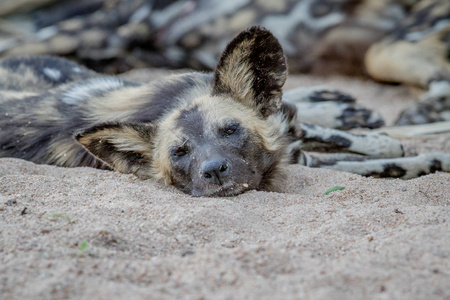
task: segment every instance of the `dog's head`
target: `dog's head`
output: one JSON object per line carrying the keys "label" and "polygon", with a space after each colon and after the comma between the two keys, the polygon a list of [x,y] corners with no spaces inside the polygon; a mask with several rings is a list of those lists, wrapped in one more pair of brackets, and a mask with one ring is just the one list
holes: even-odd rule
{"label": "dog's head", "polygon": [[115,170],[125,173],[133,173],[142,178],[152,177],[163,180],[194,196],[226,196],[235,195],[249,189],[274,190],[282,176],[282,165],[287,162],[286,153],[287,140],[284,135],[288,121],[281,111],[282,90],[287,74],[286,62],[279,41],[267,30],[260,27],[253,27],[236,36],[226,48],[220,59],[214,74],[214,79],[210,92],[197,95],[188,101],[182,102],[155,124],[131,124],[123,123],[98,125],[77,135],[77,140],[94,155],[111,166]]}

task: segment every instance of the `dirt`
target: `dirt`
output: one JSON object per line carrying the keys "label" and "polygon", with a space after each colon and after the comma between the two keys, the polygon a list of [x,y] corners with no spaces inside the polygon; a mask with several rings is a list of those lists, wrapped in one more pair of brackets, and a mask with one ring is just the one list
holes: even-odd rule
{"label": "dirt", "polygon": [[[290,176],[283,193],[252,191],[235,197],[221,198],[194,198],[152,180],[142,181],[133,176],[87,168],[63,168],[35,164],[18,159],[2,158],[0,165],[0,299],[409,299],[450,299],[450,174],[442,172],[410,180],[366,178],[353,174],[294,165],[289,167]],[[399,86],[387,86],[357,79],[292,76],[287,83],[288,88],[303,85],[323,84],[349,92],[358,98],[359,103],[379,110],[391,125],[400,110],[410,105],[418,92]],[[450,133],[403,141],[410,154],[449,150]],[[325,195],[326,190],[338,185],[345,188]],[[150,71],[157,74],[167,74],[161,71]],[[136,72],[126,76],[136,76]]]}

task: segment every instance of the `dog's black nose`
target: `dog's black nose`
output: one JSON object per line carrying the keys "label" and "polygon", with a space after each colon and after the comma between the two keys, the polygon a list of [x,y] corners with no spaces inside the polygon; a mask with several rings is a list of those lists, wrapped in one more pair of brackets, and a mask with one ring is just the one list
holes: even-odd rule
{"label": "dog's black nose", "polygon": [[228,176],[230,168],[229,164],[226,159],[220,158],[215,158],[206,161],[202,163],[201,170],[202,174],[202,178],[209,183],[222,185],[224,179]]}

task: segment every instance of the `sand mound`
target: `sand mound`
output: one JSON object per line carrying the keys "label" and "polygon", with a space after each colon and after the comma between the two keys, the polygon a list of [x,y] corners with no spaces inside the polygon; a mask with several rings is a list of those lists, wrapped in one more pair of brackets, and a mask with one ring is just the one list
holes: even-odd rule
{"label": "sand mound", "polygon": [[[291,176],[285,187],[285,193],[251,192],[228,198],[194,198],[150,180],[141,181],[133,176],[87,168],[68,169],[35,164],[15,159],[0,159],[0,299],[7,299],[218,299],[450,299],[450,173],[438,173],[407,181],[366,178],[353,174],[294,166],[289,167]],[[410,152],[445,150],[450,139],[448,134],[406,142]],[[366,90],[366,101],[376,99],[377,93],[399,93],[399,87],[388,87],[383,92],[378,85],[361,82],[359,87]],[[325,190],[338,185],[346,188],[323,196]],[[357,81],[349,80],[350,88],[358,89]]]}

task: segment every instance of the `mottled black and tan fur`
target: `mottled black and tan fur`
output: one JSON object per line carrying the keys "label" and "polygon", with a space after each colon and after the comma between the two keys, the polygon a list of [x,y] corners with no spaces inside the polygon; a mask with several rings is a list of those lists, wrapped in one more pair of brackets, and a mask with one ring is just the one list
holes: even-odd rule
{"label": "mottled black and tan fur", "polygon": [[[307,99],[313,100],[318,95],[314,91],[307,97],[301,92],[290,92],[283,103],[282,89],[287,75],[287,67],[283,51],[277,39],[265,28],[253,27],[242,32],[229,43],[222,55],[213,74],[194,73],[172,76],[158,82],[145,84],[126,81],[117,77],[100,75],[66,60],[53,57],[25,57],[13,58],[0,62],[0,153],[0,157],[16,157],[40,163],[69,167],[86,166],[115,170],[124,173],[132,173],[142,179],[155,178],[194,196],[229,196],[238,194],[250,189],[267,190],[281,190],[288,163],[298,163],[309,166],[330,168],[379,177],[396,177],[409,178],[441,170],[450,171],[450,155],[436,154],[413,158],[394,158],[404,155],[400,143],[385,136],[373,134],[358,136],[333,129],[298,123],[297,113]],[[366,161],[362,156],[329,154],[321,157],[311,156],[302,151],[302,147],[312,150],[325,147],[326,151],[348,151],[377,157],[382,156],[391,159]]]}
{"label": "mottled black and tan fur", "polygon": [[238,35],[228,46],[220,60],[214,75],[198,73],[170,77],[160,83],[148,84],[137,84],[114,77],[102,76],[62,59],[49,57],[34,57],[11,59],[1,62],[1,72],[8,75],[3,77],[0,85],[2,89],[0,112],[0,156],[10,156],[26,159],[35,162],[69,167],[84,166],[113,169],[125,173],[133,173],[142,178],[153,177],[174,185],[184,191],[198,196],[231,195],[250,189],[275,189],[283,178],[284,167],[288,162],[286,153],[287,139],[283,134],[288,126],[282,105],[282,88],[287,75],[287,68],[281,47],[276,39],[266,30],[254,27]]}

